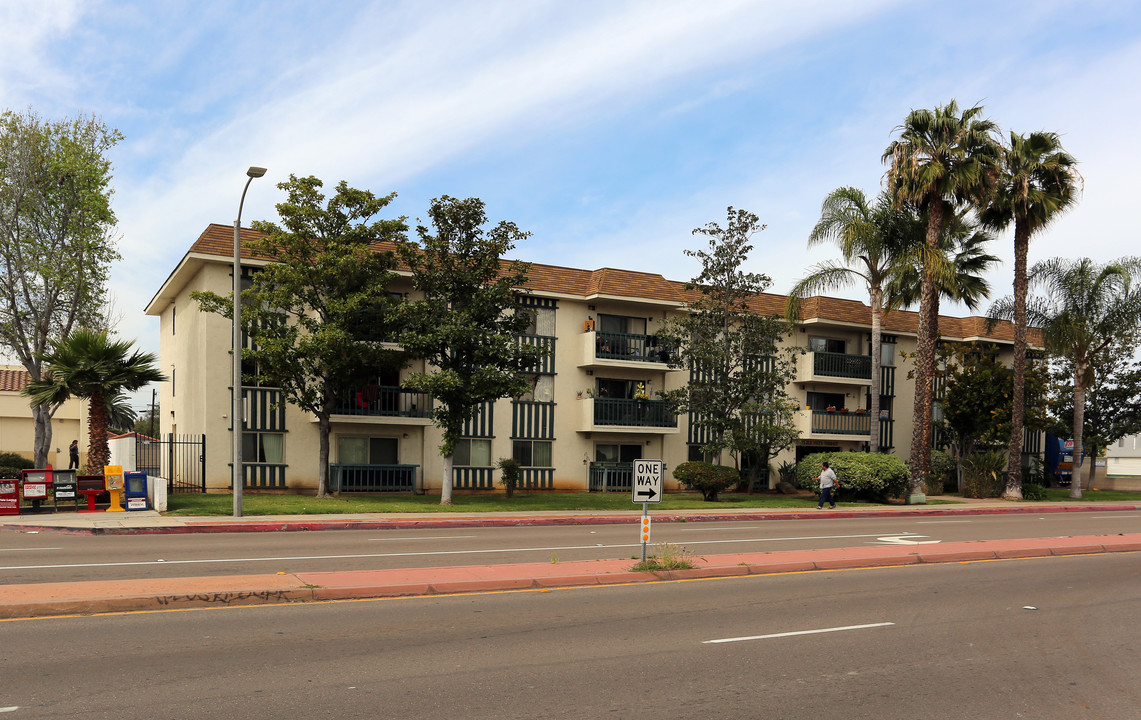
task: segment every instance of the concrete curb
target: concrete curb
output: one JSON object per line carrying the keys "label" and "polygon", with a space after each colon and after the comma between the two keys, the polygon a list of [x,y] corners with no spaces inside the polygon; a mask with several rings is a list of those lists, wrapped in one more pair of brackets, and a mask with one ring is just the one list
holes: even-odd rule
{"label": "concrete curb", "polygon": [[36,584],[0,586],[0,619],[10,619],[233,606],[528,590],[542,590],[693,579],[942,563],[956,563],[1116,552],[1141,552],[1141,533],[1125,535],[1070,537],[961,542],[921,546],[889,546],[717,555],[700,558],[693,569],[648,573],[632,572],[630,559],[333,572]]}

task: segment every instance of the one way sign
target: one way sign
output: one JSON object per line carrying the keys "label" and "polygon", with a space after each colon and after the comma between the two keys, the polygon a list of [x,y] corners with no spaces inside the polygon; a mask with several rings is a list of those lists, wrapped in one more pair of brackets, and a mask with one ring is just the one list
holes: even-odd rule
{"label": "one way sign", "polygon": [[662,460],[635,460],[633,464],[632,503],[660,503],[662,496],[662,479],[664,466]]}

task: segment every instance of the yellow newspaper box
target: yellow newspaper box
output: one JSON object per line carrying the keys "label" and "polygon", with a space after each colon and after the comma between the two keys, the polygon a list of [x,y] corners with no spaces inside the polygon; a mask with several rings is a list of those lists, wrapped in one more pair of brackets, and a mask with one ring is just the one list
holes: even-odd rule
{"label": "yellow newspaper box", "polygon": [[110,506],[107,511],[110,512],[117,512],[124,511],[121,502],[121,497],[124,487],[124,480],[123,467],[119,465],[117,466],[104,466],[104,472],[106,488],[110,495]]}

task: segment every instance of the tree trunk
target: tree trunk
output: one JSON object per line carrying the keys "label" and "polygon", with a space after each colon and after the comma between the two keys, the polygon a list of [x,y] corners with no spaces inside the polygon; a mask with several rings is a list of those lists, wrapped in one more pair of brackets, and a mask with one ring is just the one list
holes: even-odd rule
{"label": "tree trunk", "polygon": [[319,469],[317,497],[328,497],[329,459],[331,425],[328,413],[319,413],[318,417],[319,439]]}
{"label": "tree trunk", "polygon": [[53,434],[51,421],[54,410],[44,406],[32,406],[32,410],[34,425],[34,441],[33,454],[34,468],[45,468],[47,463],[52,441]]}
{"label": "tree trunk", "polygon": [[1082,496],[1082,431],[1084,420],[1084,409],[1086,390],[1084,383],[1085,368],[1084,363],[1075,363],[1074,394],[1073,456],[1070,498],[1079,500]]}
{"label": "tree trunk", "polygon": [[441,505],[452,505],[452,486],[453,464],[453,454],[449,453],[448,455],[443,457],[443,476],[441,488]]}
{"label": "tree trunk", "polygon": [[105,466],[109,465],[108,430],[108,415],[105,396],[100,392],[96,391],[88,398],[89,408],[89,435],[88,458],[88,472],[92,474],[103,474]]}
{"label": "tree trunk", "polygon": [[1094,480],[1096,473],[1097,465],[1096,461],[1099,455],[1100,449],[1095,445],[1091,445],[1091,451],[1087,454],[1091,459],[1091,463],[1085,489],[1090,490],[1094,490]]}
{"label": "tree trunk", "polygon": [[[935,350],[937,331],[938,295],[930,262],[924,262],[922,272],[915,377],[915,399],[913,409],[913,430],[910,460],[912,494],[922,494],[924,477],[930,471],[931,459],[933,386],[935,365]],[[941,199],[935,197],[930,204],[926,240],[927,252],[936,253],[944,227],[945,205]]]}
{"label": "tree trunk", "polygon": [[875,287],[870,290],[872,328],[871,335],[871,372],[869,450],[872,454],[880,452],[880,410],[882,390],[882,334],[883,292],[881,288]]}
{"label": "tree trunk", "polygon": [[1021,473],[1025,407],[1027,308],[1028,281],[1027,276],[1027,260],[1029,240],[1029,230],[1020,222],[1016,222],[1014,241],[1014,324],[1012,416],[1006,487],[1003,495],[1004,499],[1019,500],[1023,498]]}

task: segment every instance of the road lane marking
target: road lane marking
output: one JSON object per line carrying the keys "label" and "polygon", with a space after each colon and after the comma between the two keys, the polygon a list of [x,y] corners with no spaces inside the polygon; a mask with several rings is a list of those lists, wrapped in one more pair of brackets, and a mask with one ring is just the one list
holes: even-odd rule
{"label": "road lane marking", "polygon": [[456,539],[469,539],[479,537],[474,535],[468,535],[464,536],[442,536],[420,537],[405,537],[383,538],[369,538],[368,541],[381,541],[404,540],[410,541],[419,540],[433,540]]}
{"label": "road lane marking", "polygon": [[912,538],[921,538],[927,536],[919,535],[894,535],[892,536],[886,536],[878,537],[876,541],[869,541],[869,544],[902,545],[936,544],[942,541],[936,540],[918,540]]}
{"label": "road lane marking", "polygon": [[38,548],[34,547],[32,548],[0,548],[0,552],[10,552],[33,551],[39,551],[60,550],[63,548],[57,547],[40,547]]}
{"label": "road lane marking", "polygon": [[971,523],[971,520],[944,520],[942,521],[917,521],[916,524],[944,524],[967,523]]}
{"label": "road lane marking", "polygon": [[[135,561],[38,565],[0,566],[0,571],[42,569],[60,569],[143,566],[160,564],[164,565],[260,562],[276,562],[341,559],[354,559],[471,555],[506,553],[537,552],[634,548],[641,547],[640,543],[625,544],[535,547],[408,552],[303,556],[230,558],[209,558],[203,559]],[[841,539],[859,539],[879,536],[875,534],[811,536],[776,538],[761,538],[726,540],[686,541],[686,546],[736,543]],[[895,537],[907,537],[906,532]]]}
{"label": "road lane marking", "polygon": [[719,639],[703,641],[703,644],[717,644],[758,640],[779,638],[837,632],[893,626],[892,622],[879,623],[847,626],[800,631],[796,631],[763,635]]}

